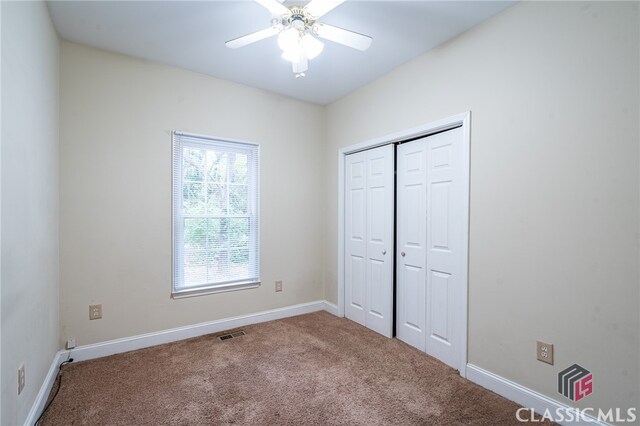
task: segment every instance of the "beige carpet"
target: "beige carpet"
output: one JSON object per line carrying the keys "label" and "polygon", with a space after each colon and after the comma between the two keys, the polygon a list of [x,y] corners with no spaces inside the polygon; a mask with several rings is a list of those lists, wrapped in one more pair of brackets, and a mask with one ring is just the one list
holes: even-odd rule
{"label": "beige carpet", "polygon": [[42,420],[41,425],[276,425],[280,424],[315,425],[517,425],[515,414],[517,405],[460,377],[455,370],[395,339],[387,339],[348,320],[335,317],[325,311],[242,328],[248,335],[223,341],[211,335],[65,366],[62,375],[62,385],[58,395]]}

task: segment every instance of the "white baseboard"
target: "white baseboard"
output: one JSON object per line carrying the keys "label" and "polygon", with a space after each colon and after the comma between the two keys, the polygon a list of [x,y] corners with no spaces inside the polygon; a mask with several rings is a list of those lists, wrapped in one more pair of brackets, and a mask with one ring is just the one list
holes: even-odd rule
{"label": "white baseboard", "polygon": [[339,314],[339,309],[337,305],[331,302],[325,300],[323,303],[324,304],[323,309],[329,313],[333,314],[335,316],[341,317],[343,316]]}
{"label": "white baseboard", "polygon": [[324,300],[320,300],[246,315],[228,318],[156,332],[87,345],[77,347],[72,350],[61,350],[55,355],[49,370],[25,422],[25,426],[33,426],[44,407],[56,378],[59,365],[71,355],[74,361],[83,361],[163,344],[249,325],[305,314],[325,310],[335,315],[338,307]]}
{"label": "white baseboard", "polygon": [[[74,361],[82,361],[154,346],[190,338],[254,324],[320,311],[324,309],[324,301],[315,301],[272,310],[223,319],[139,335],[77,347],[71,351]],[[63,351],[64,354],[70,351]]]}
{"label": "white baseboard", "polygon": [[62,351],[58,351],[54,356],[51,365],[32,406],[25,421],[25,426],[32,426],[36,422],[42,411],[57,377],[58,370],[60,363],[64,360]]}
{"label": "white baseboard", "polygon": [[[557,412],[572,409],[569,406],[509,380],[476,366],[471,364],[467,364],[466,373],[466,378],[471,381],[504,397],[524,407],[532,409],[537,413],[542,415],[548,410],[552,415]],[[610,426],[608,423],[600,421],[584,413],[580,413],[581,419],[569,422],[559,422],[560,424],[574,426],[578,425],[599,426]]]}

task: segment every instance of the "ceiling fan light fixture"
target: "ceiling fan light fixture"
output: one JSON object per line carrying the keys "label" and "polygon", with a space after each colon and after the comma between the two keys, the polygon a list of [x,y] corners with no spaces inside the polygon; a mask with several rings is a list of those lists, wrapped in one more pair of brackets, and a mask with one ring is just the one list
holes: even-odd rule
{"label": "ceiling fan light fixture", "polygon": [[304,76],[306,71],[308,70],[308,62],[306,56],[303,55],[298,58],[299,60],[295,62],[292,62],[292,70],[294,74]]}
{"label": "ceiling fan light fixture", "polygon": [[272,12],[271,26],[265,29],[227,41],[226,45],[230,48],[234,49],[254,43],[272,36],[278,35],[278,45],[282,51],[282,58],[291,62],[293,71],[297,77],[303,77],[308,68],[308,60],[314,59],[323,51],[324,45],[317,37],[363,51],[367,50],[371,44],[371,37],[316,21],[346,0],[311,0],[304,6],[286,6],[282,4],[283,0],[254,0]]}
{"label": "ceiling fan light fixture", "polygon": [[307,33],[302,38],[298,38],[295,43],[289,43],[289,36],[287,35],[283,38],[283,42],[280,47],[284,46],[287,48],[283,48],[282,58],[291,62],[300,62],[303,55],[306,59],[311,60],[318,56],[322,51],[324,47],[324,44],[311,35]]}
{"label": "ceiling fan light fixture", "polygon": [[298,30],[292,27],[290,27],[280,32],[278,36],[278,45],[283,52],[288,52],[298,48],[300,41],[300,34]]}
{"label": "ceiling fan light fixture", "polygon": [[302,49],[294,49],[283,51],[281,57],[286,60],[290,62],[295,63],[301,62],[301,58],[304,56],[304,51],[300,50]]}
{"label": "ceiling fan light fixture", "polygon": [[312,34],[306,33],[302,39],[303,48],[305,52],[308,59],[313,59],[319,55],[323,50],[324,44],[316,38],[311,35]]}

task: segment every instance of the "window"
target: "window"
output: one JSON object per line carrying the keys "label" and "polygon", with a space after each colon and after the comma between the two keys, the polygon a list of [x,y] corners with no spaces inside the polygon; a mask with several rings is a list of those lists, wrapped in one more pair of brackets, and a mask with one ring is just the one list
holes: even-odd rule
{"label": "window", "polygon": [[182,133],[173,132],[173,297],[187,296],[256,287],[260,284],[259,269],[259,146],[252,144],[227,141]]}

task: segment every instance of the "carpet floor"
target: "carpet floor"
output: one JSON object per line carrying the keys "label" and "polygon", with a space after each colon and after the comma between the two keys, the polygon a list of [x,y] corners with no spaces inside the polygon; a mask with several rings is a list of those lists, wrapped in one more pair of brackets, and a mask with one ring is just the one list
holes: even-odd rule
{"label": "carpet floor", "polygon": [[455,370],[396,339],[387,339],[351,321],[322,312],[309,314],[245,327],[246,336],[220,341],[214,334],[98,359],[63,366],[60,390],[40,424],[50,425],[329,425],[518,425],[515,414],[519,406],[460,377]]}

